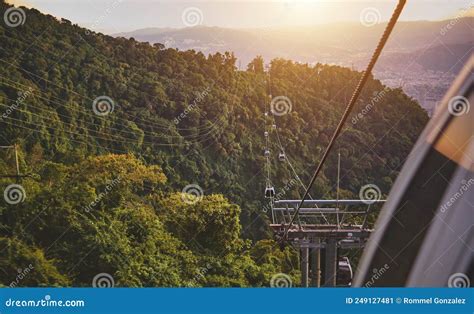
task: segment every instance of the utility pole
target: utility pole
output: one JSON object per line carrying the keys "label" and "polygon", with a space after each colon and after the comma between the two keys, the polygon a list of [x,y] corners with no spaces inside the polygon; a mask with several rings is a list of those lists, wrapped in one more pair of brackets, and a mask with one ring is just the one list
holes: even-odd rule
{"label": "utility pole", "polygon": [[0,173],[0,178],[15,178],[17,181],[22,178],[26,177],[30,177],[32,175],[27,174],[23,175],[20,173],[19,161],[18,150],[18,145],[16,144],[14,145],[4,146],[0,146],[0,149],[12,149],[14,150],[15,162],[15,167],[16,173],[14,174],[5,174],[1,175]]}
{"label": "utility pole", "polygon": [[20,172],[19,165],[18,155],[17,144],[14,145],[15,158],[16,168],[16,172],[17,176],[20,176]]}

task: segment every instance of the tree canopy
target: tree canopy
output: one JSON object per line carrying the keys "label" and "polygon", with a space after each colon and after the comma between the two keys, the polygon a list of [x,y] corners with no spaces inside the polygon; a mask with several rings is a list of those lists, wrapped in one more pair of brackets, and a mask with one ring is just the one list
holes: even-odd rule
{"label": "tree canopy", "polygon": [[[233,53],[205,55],[201,52],[170,49],[162,45],[103,35],[31,9],[21,8],[26,12],[27,22],[17,27],[0,26],[0,145],[18,145],[20,172],[33,175],[20,181],[27,197],[19,204],[0,203],[0,283],[7,286],[16,281],[20,269],[33,268],[19,284],[26,286],[89,286],[97,273],[110,273],[118,286],[268,286],[272,274],[284,272],[298,279],[296,254],[292,249],[278,250],[271,239],[268,213],[263,210],[265,112],[270,112],[270,97],[285,96],[291,101],[291,111],[275,118],[283,146],[303,181],[307,181],[338,121],[361,73],[334,65],[297,63],[282,59],[270,60],[267,70],[262,57],[256,57],[245,71],[238,71]],[[342,158],[341,194],[355,196],[362,185],[375,182],[386,194],[427,119],[426,113],[400,89],[391,89],[371,77],[336,146]],[[269,148],[272,153],[270,173],[278,193],[294,176],[288,165],[277,161],[278,143],[272,140]],[[334,154],[330,158],[312,193],[322,198],[333,196],[337,158]],[[0,174],[15,173],[15,159],[12,150],[1,150]],[[183,188],[190,184],[198,184],[204,195],[197,203],[183,201]],[[296,185],[284,193],[289,198],[297,198],[303,190]],[[0,181],[0,190],[5,190],[15,180],[3,177]],[[8,5],[0,1],[0,12],[6,11]]]}

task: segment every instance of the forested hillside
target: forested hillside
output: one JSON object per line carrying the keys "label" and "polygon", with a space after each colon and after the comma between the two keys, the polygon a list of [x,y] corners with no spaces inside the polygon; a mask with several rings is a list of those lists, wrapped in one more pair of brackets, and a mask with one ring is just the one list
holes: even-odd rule
{"label": "forested hillside", "polygon": [[[207,55],[193,51],[179,51],[124,38],[115,38],[95,33],[31,9],[24,8],[26,21],[15,28],[0,22],[0,146],[18,145],[20,173],[31,175],[18,181],[14,178],[0,178],[1,191],[14,183],[22,185],[25,193],[19,202],[0,201],[0,284],[11,285],[20,271],[30,266],[34,269],[19,283],[24,286],[53,285],[90,286],[95,274],[110,273],[118,286],[268,286],[272,275],[282,272],[297,277],[297,257],[290,248],[280,251],[272,243],[268,227],[268,213],[264,211],[264,150],[265,112],[270,112],[270,95],[289,97],[291,112],[274,116],[284,148],[303,181],[307,181],[332,133],[361,73],[342,67],[319,64],[313,66],[280,59],[273,60],[264,72],[263,59],[256,58],[246,71],[237,71],[233,53]],[[427,119],[426,113],[399,89],[389,89],[373,78],[368,83],[336,147],[342,153],[341,185],[344,196],[356,196],[363,185],[373,182],[386,194]],[[270,148],[273,162],[271,176],[278,193],[294,176],[286,163],[278,162],[279,145],[272,141]],[[336,154],[329,161],[312,194],[322,198],[334,196]],[[14,149],[1,149],[0,154],[0,175],[16,173]],[[183,195],[182,190],[189,184],[200,186],[204,194],[203,198]],[[301,189],[294,185],[284,196],[297,198]],[[9,7],[0,1],[0,13]]]}

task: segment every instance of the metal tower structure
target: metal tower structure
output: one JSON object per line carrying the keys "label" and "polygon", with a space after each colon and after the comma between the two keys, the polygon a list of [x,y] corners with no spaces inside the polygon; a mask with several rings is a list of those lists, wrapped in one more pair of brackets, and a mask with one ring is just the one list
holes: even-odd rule
{"label": "metal tower structure", "polygon": [[[277,239],[284,239],[289,243],[298,248],[300,252],[301,286],[308,287],[311,273],[311,286],[321,287],[321,250],[324,250],[325,256],[324,267],[325,271],[323,287],[335,287],[338,268],[338,249],[363,248],[368,238],[373,230],[368,227],[368,216],[371,211],[372,205],[384,203],[385,200],[341,200],[333,199],[331,200],[304,200],[304,207],[300,208],[299,217],[296,224],[289,227],[289,222],[292,216],[301,200],[278,200],[274,202],[273,215],[275,222],[270,225]],[[360,223],[353,223],[349,221],[360,221]]]}

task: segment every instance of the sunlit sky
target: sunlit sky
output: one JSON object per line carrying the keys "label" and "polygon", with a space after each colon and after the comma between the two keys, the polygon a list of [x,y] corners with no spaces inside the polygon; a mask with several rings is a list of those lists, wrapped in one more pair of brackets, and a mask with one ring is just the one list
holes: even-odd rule
{"label": "sunlit sky", "polygon": [[[360,20],[361,13],[365,9],[370,8],[376,19],[382,22],[387,20],[396,4],[396,0],[362,1],[358,0],[332,1],[325,0],[289,1],[235,1],[223,0],[219,1],[141,0],[6,0],[16,5],[24,5],[58,17],[63,17],[82,26],[109,33],[123,32],[152,27],[164,27],[181,28],[187,26],[183,20],[186,9],[192,8],[191,12],[197,12],[197,17],[200,25],[239,28],[270,27],[278,27],[321,24],[346,21],[355,22]],[[474,0],[408,0],[400,20],[440,20],[455,17],[468,8],[473,8]]]}

